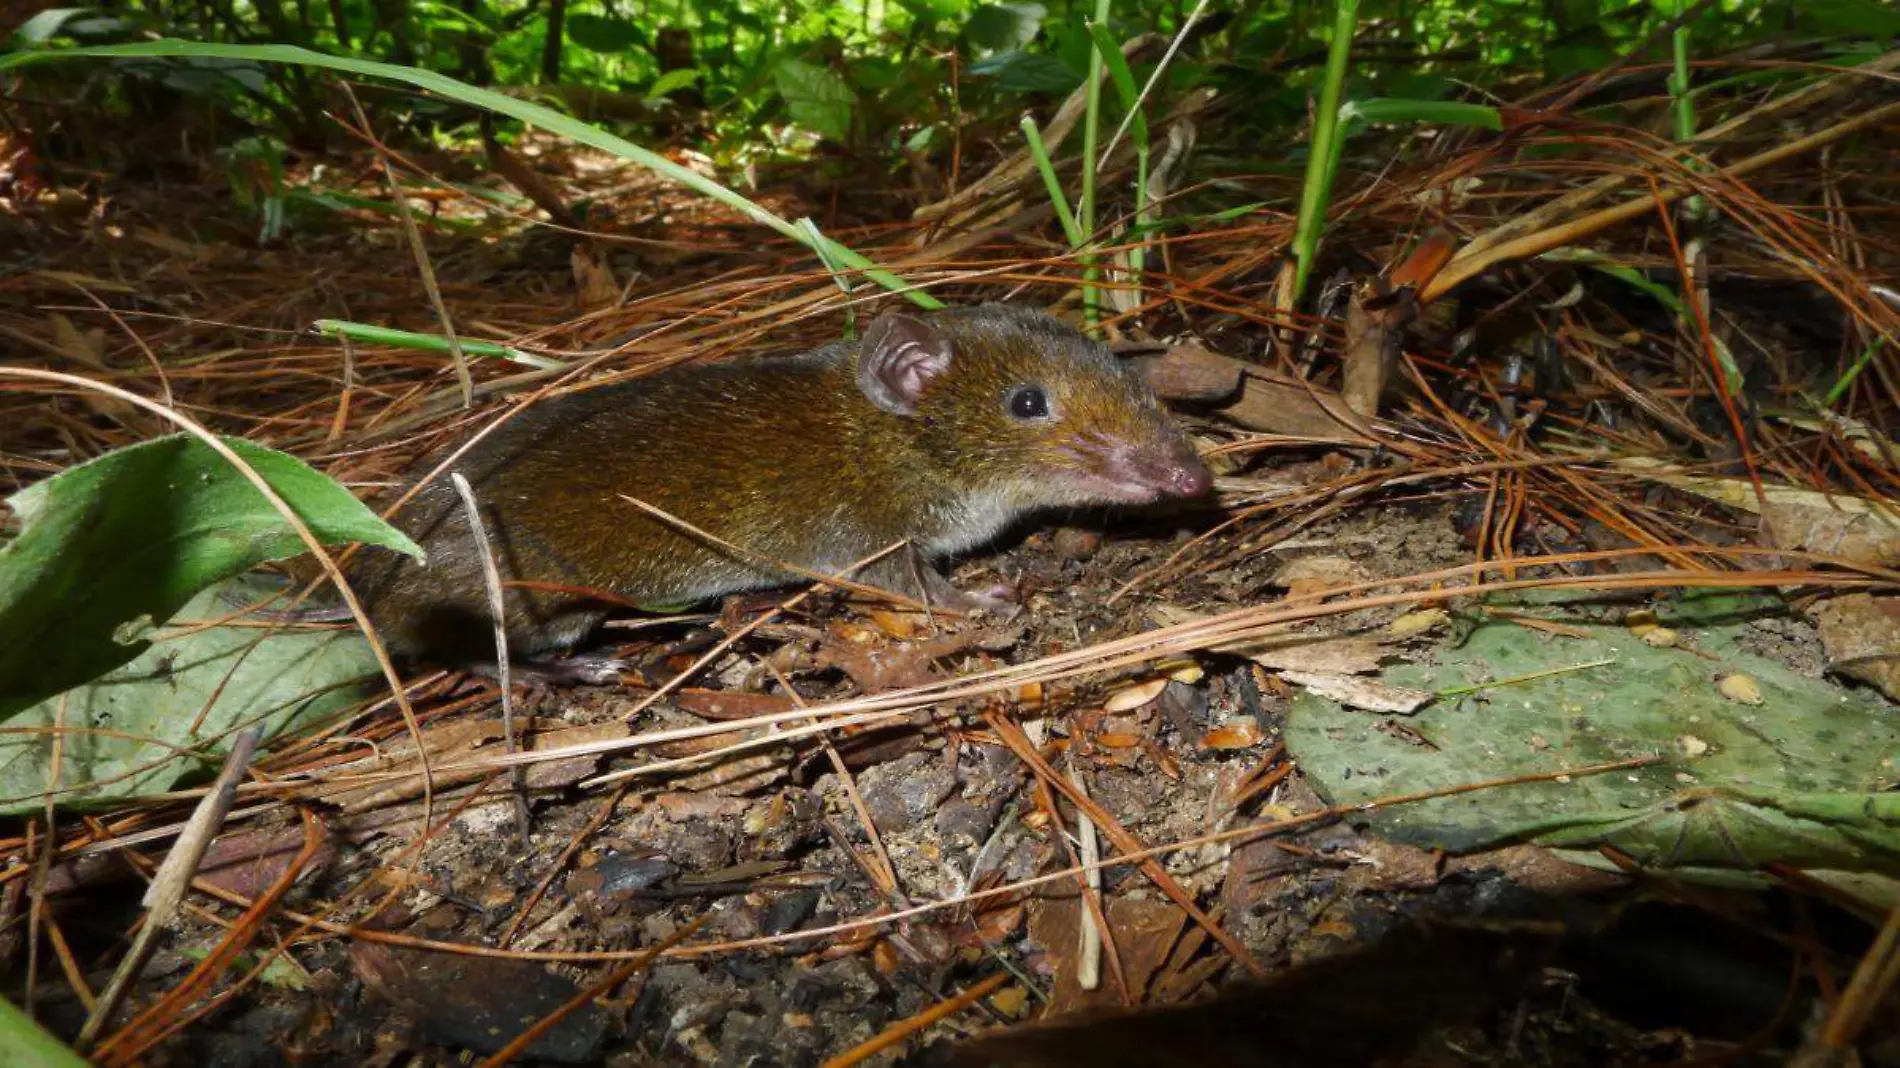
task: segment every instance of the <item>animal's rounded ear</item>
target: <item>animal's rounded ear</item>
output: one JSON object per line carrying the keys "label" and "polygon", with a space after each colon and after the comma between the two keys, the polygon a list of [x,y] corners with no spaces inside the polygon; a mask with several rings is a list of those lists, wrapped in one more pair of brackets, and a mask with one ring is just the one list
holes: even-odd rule
{"label": "animal's rounded ear", "polygon": [[882,409],[901,415],[911,415],[929,384],[950,368],[954,348],[946,336],[921,319],[893,312],[881,315],[868,326],[861,339],[856,368],[858,386],[868,399]]}

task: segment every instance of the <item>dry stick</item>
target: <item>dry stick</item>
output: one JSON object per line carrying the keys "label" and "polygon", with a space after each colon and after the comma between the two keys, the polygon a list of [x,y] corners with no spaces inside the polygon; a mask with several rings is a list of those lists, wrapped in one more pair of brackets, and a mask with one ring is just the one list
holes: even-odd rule
{"label": "dry stick", "polygon": [[896,1045],[995,992],[1013,977],[1007,972],[999,972],[975,984],[953,997],[944,1000],[917,1014],[887,1028],[871,1039],[822,1063],[821,1068],[850,1068]]}
{"label": "dry stick", "polygon": [[[1666,205],[1697,192],[1693,186],[1673,184],[1665,188],[1654,198],[1639,198],[1606,208],[1566,223],[1497,244],[1469,254],[1461,253],[1419,294],[1421,305],[1439,299],[1458,285],[1499,263],[1531,257],[1575,242],[1580,239],[1651,212],[1660,204]],[[1900,114],[1900,100],[1874,109],[1805,137],[1747,158],[1731,166],[1713,171],[1710,180],[1733,180],[1832,143]]]}
{"label": "dry stick", "polygon": [[[28,911],[27,980],[23,1004],[29,1016],[34,1012],[39,968],[39,931],[44,917],[45,885],[51,873],[53,860],[58,851],[55,799],[60,791],[64,755],[65,719],[68,706],[68,695],[62,693],[58,700],[55,719],[55,732],[51,744],[49,779],[43,801],[45,832],[40,836],[42,844],[33,867],[30,902]],[[29,823],[29,845],[32,837]]]}
{"label": "dry stick", "polygon": [[[855,814],[861,823],[877,864],[860,863],[885,897],[900,908],[910,904],[902,895],[893,862],[850,770],[826,732],[817,735],[819,744],[825,752]],[[796,707],[806,708],[804,700],[777,666],[765,658],[757,658],[784,690]],[[858,859],[848,843],[840,841],[840,845]],[[810,725],[823,726],[815,717]]]}
{"label": "dry stick", "polygon": [[[983,716],[985,720],[1021,760],[1082,812],[1088,814],[1123,855],[1134,855],[1146,849],[1141,842],[1128,832],[1104,809],[1057,772],[1041,755],[1019,726],[991,711]],[[1155,886],[1219,943],[1239,964],[1257,978],[1264,978],[1268,973],[1243,945],[1197,905],[1191,895],[1156,861],[1150,857],[1139,861],[1139,868]]]}
{"label": "dry stick", "polygon": [[648,966],[664,952],[695,932],[713,917],[713,913],[707,912],[676,930],[656,945],[623,966],[613,970],[592,986],[582,991],[528,1028],[495,1053],[481,1062],[476,1068],[501,1068],[523,1053],[536,1040],[551,1030],[572,1013],[604,995]]}
{"label": "dry stick", "polygon": [[[455,373],[465,409],[474,406],[473,379],[453,324],[453,320],[444,303],[434,271],[402,189],[387,155],[378,141],[372,140],[378,162],[400,219],[426,293],[437,316],[452,358]],[[360,126],[366,132],[370,130],[370,124],[349,83],[346,79],[340,83],[350,100]]]}
{"label": "dry stick", "polygon": [[[493,624],[497,662],[497,672],[506,752],[513,755],[519,749],[511,689],[510,660],[506,630],[504,594],[489,538],[471,485],[459,470],[450,473],[452,484],[461,498],[483,574]],[[528,845],[531,823],[528,803],[525,766],[516,765],[511,776],[519,846],[525,849]]]}
{"label": "dry stick", "polygon": [[[1085,876],[1082,889],[1088,907],[1079,913],[1077,980],[1081,989],[1091,992],[1100,986],[1104,932],[1106,928],[1105,913],[1101,906],[1102,882],[1100,869],[1093,869]],[[1094,865],[1100,859],[1101,851],[1095,824],[1086,811],[1078,808],[1076,815],[1077,858],[1082,866]],[[1087,797],[1087,787],[1074,761],[1074,751],[1071,747],[1067,754],[1067,778],[1077,792]],[[1098,926],[1097,915],[1104,917]]]}
{"label": "dry stick", "polygon": [[[1100,890],[1100,867],[1089,867],[1100,862],[1099,848],[1093,857],[1083,858],[1069,835],[1058,833],[1057,838],[1071,867],[1080,870],[1075,879],[1078,900],[1084,905],[1083,922],[1093,922],[1106,951],[1105,958],[1123,1005],[1133,1007],[1133,992],[1121,963],[1120,952],[1103,908],[1100,893],[1091,893],[1091,887]],[[1047,783],[1037,777],[1034,788],[1038,806],[1048,817],[1052,826],[1061,828],[1061,813],[1054,793]],[[1078,812],[1078,818],[1086,820],[1086,816]]]}
{"label": "dry stick", "polygon": [[498,947],[505,948],[510,946],[560,873],[565,870],[568,863],[583,847],[588,838],[605,824],[626,794],[628,788],[623,786],[612,793],[588,823],[575,834],[563,852],[550,867],[547,873],[521,903],[514,918],[496,940]]}
{"label": "dry stick", "polygon": [[97,996],[91,989],[80,966],[73,954],[58,923],[48,916],[45,922],[45,935],[51,944],[68,984],[87,1013],[93,1012],[97,1004]]}
{"label": "dry stick", "polygon": [[142,902],[146,909],[145,921],[74,1041],[81,1050],[91,1046],[140,973],[187,891],[205,853],[235,800],[235,785],[248,769],[261,735],[261,727],[254,727],[236,736],[220,774],[195,811],[150,883]]}
{"label": "dry stick", "polygon": [[288,942],[276,946],[235,982],[208,998],[204,996],[255,939],[266,918],[316,856],[325,839],[316,817],[307,810],[301,812],[305,830],[303,846],[268,889],[249,902],[243,915],[231,924],[228,932],[183,980],[120,1031],[102,1041],[95,1055],[101,1066],[136,1065],[147,1051],[227,1003],[254,982],[276,958],[288,951]]}
{"label": "dry stick", "polygon": [[1835,1005],[1822,1031],[1821,1042],[1824,1048],[1843,1051],[1854,1043],[1876,1009],[1900,978],[1900,905],[1896,905],[1890,912],[1876,939],[1858,965],[1846,989]]}
{"label": "dry stick", "polygon": [[[1674,142],[1662,150],[1671,158],[1688,153],[1696,145],[1720,143],[1724,138],[1740,129],[1794,108],[1820,101],[1859,84],[1864,76],[1900,68],[1900,49],[1861,66],[1853,72],[1842,72],[1771,100],[1756,108],[1700,132],[1686,142]],[[1531,211],[1514,217],[1474,239],[1458,253],[1457,258],[1471,257],[1519,236],[1556,225],[1557,221],[1603,198],[1630,180],[1632,175],[1620,173],[1604,176]]]}

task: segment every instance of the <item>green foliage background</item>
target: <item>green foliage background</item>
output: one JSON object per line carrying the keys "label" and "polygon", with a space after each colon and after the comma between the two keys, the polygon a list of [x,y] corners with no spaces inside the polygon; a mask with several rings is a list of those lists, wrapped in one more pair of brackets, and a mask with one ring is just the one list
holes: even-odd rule
{"label": "green foliage background", "polygon": [[[698,144],[724,156],[762,149],[803,151],[819,140],[890,155],[947,151],[949,123],[1012,121],[1024,107],[1073,90],[1085,77],[1093,2],[978,3],[971,0],[297,0],[122,0],[95,7],[47,8],[12,30],[6,49],[92,45],[167,37],[211,42],[296,44],[339,55],[411,65],[497,88],[545,87],[571,105],[576,87],[607,94],[619,121],[662,121],[685,112],[695,117]],[[1479,4],[1441,0],[1369,0],[1360,7],[1350,99],[1374,96],[1508,102],[1518,78],[1524,91],[1601,69],[1663,25],[1678,6],[1670,0],[1503,0]],[[1163,96],[1200,85],[1245,95],[1249,104],[1232,115],[1238,133],[1300,123],[1330,34],[1331,2],[1243,0],[1206,6],[1201,34],[1169,68]],[[216,99],[250,127],[232,134],[291,136],[319,125],[324,101],[320,81],[306,70],[206,59],[176,59],[115,66],[113,78],[87,82],[87,93],[117,94],[128,107],[155,92]],[[1900,34],[1900,11],[1878,0],[1722,0],[1691,21],[1700,54],[1758,41]],[[1115,5],[1108,28],[1115,39],[1180,30],[1193,8],[1183,0],[1138,0]],[[416,95],[403,106],[435,128],[457,129],[474,114]]]}

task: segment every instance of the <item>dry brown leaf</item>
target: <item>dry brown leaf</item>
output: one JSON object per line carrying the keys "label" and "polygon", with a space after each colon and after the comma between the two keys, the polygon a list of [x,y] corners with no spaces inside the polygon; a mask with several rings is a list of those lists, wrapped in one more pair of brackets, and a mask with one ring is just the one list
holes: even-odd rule
{"label": "dry brown leaf", "polygon": [[1292,671],[1281,671],[1282,677],[1304,687],[1314,693],[1350,707],[1371,711],[1407,715],[1415,712],[1434,697],[1433,693],[1387,684],[1379,680],[1351,676]]}
{"label": "dry brown leaf", "polygon": [[1863,593],[1852,593],[1818,602],[1808,612],[1816,625],[1831,670],[1874,686],[1891,698],[1900,700],[1900,599]]}
{"label": "dry brown leaf", "polygon": [[1242,717],[1234,721],[1206,732],[1199,741],[1202,749],[1219,751],[1251,748],[1264,741],[1264,733],[1252,717]]}
{"label": "dry brown leaf", "polygon": [[1296,558],[1283,565],[1272,578],[1273,585],[1290,588],[1298,584],[1312,585],[1316,584],[1322,588],[1334,588],[1363,583],[1372,577],[1364,567],[1345,557],[1333,555],[1315,555]]}
{"label": "dry brown leaf", "polygon": [[1170,680],[1165,676],[1122,687],[1110,694],[1103,707],[1105,712],[1112,713],[1126,712],[1143,706],[1155,700],[1166,687]]}

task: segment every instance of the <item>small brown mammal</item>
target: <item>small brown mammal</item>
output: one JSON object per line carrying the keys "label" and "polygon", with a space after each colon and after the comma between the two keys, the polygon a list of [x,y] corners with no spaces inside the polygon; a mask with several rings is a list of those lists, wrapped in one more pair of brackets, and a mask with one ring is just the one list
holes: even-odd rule
{"label": "small brown mammal", "polygon": [[[796,357],[688,367],[559,397],[526,410],[472,447],[455,465],[475,489],[501,577],[609,591],[648,604],[678,603],[785,583],[791,576],[758,565],[763,558],[831,574],[904,538],[932,559],[976,548],[1028,513],[1053,508],[1151,501],[1206,492],[1211,474],[1143,382],[1100,345],[1049,315],[1006,305],[985,305],[915,316],[890,312],[872,322],[859,341],[833,343]],[[493,661],[493,632],[479,557],[455,488],[445,476],[422,490],[396,520],[429,554],[426,566],[381,550],[366,550],[350,575],[383,639],[396,653],[452,661]],[[505,613],[511,658],[551,653],[575,644],[607,614],[599,601],[509,587]],[[654,505],[755,555],[738,559],[638,510],[623,495]],[[915,592],[917,569],[899,553],[858,575],[860,581]]]}

